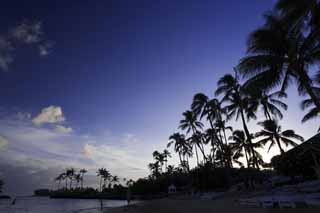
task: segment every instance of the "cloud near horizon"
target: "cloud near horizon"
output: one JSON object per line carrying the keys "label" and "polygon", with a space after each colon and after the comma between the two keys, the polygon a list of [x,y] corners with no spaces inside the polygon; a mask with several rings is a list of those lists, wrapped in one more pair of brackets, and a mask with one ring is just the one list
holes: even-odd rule
{"label": "cloud near horizon", "polygon": [[[28,113],[16,113],[0,117],[0,157],[2,172],[1,178],[5,180],[5,190],[9,193],[25,194],[26,190],[30,194],[35,187],[54,187],[53,180],[55,176],[66,168],[73,167],[77,169],[84,168],[89,170],[86,184],[94,187],[97,185],[95,172],[100,167],[104,167],[110,170],[112,174],[122,177],[135,179],[147,175],[147,169],[146,162],[150,159],[138,154],[141,149],[142,142],[133,134],[114,135],[109,131],[99,134],[92,135],[84,134],[74,130],[70,127],[66,127],[58,124],[66,120],[61,107],[57,106],[51,106],[44,109],[32,119]],[[21,171],[24,178],[10,173],[18,169]],[[17,188],[15,184],[16,181],[24,182],[24,184],[20,183],[21,187]],[[16,180],[10,177],[16,177]]]}

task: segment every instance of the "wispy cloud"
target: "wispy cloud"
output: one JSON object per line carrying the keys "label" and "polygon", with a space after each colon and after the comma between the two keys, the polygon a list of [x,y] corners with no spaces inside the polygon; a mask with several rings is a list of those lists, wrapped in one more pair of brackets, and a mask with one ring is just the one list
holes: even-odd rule
{"label": "wispy cloud", "polygon": [[57,106],[51,106],[44,108],[39,114],[32,119],[33,124],[40,126],[40,125],[48,123],[59,123],[65,121],[65,118],[62,111],[61,107]]}
{"label": "wispy cloud", "polygon": [[52,47],[52,43],[45,40],[41,22],[36,21],[36,22],[25,21],[20,24],[11,28],[6,32],[0,33],[0,70],[8,71],[10,65],[14,60],[14,53],[21,47],[25,45],[31,45],[35,46],[38,50],[40,56],[44,56],[48,55]]}

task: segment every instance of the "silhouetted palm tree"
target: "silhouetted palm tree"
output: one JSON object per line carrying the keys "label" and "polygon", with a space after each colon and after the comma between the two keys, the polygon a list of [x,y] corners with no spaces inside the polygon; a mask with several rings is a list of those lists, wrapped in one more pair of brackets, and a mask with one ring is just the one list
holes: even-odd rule
{"label": "silhouetted palm tree", "polygon": [[74,174],[74,179],[76,182],[76,188],[80,187],[79,186],[80,181],[81,183],[81,174],[80,173],[78,174]]}
{"label": "silhouetted palm tree", "polygon": [[[238,81],[237,76],[235,77],[229,74],[227,74],[221,78],[218,82],[218,87],[216,91],[216,95],[223,95],[222,100],[223,103],[228,104],[224,107],[228,115],[228,119],[235,117],[236,120],[241,119],[244,131],[246,135],[248,141],[251,147],[250,152],[254,161],[256,158],[252,141],[251,135],[247,126],[246,119],[249,120],[252,118],[256,119],[254,112],[255,111],[251,111],[249,107],[252,100],[241,86]],[[256,161],[254,164],[255,167],[260,168]]]}
{"label": "silhouetted palm tree", "polygon": [[106,170],[105,168],[99,168],[97,172],[97,176],[100,177],[100,181],[99,186],[100,192],[102,192],[102,181],[104,178]]}
{"label": "silhouetted palm tree", "polygon": [[64,175],[66,174],[62,173],[58,175],[55,179],[56,182],[58,182],[58,191],[60,189],[60,185],[62,180],[64,180]]}
{"label": "silhouetted palm tree", "polygon": [[197,134],[198,130],[202,130],[203,126],[204,126],[201,122],[197,120],[197,116],[191,111],[186,111],[183,113],[184,119],[180,120],[180,124],[179,128],[183,130],[186,130],[187,133],[191,133],[189,132],[191,131],[194,137],[193,139],[200,140],[195,143],[193,143],[194,145],[196,155],[198,164],[199,164],[199,160],[197,148],[199,148],[203,155],[205,161],[206,159],[206,157],[203,149],[203,145],[201,139]]}
{"label": "silhouetted palm tree", "polygon": [[274,14],[269,14],[265,16],[266,18],[266,24],[262,27],[253,32],[250,36],[248,43],[248,55],[242,59],[238,67],[239,71],[244,77],[249,78],[248,82],[245,84],[251,89],[255,89],[267,91],[281,84],[281,91],[284,92],[292,82],[297,82],[298,86],[298,90],[301,95],[308,94],[318,109],[320,109],[320,100],[313,89],[313,81],[309,74],[311,65],[312,66],[320,62],[319,54],[320,48],[318,44],[319,42],[319,36],[314,36],[313,33],[307,33],[298,27],[292,27],[280,17]]}
{"label": "silhouetted palm tree", "polygon": [[167,165],[168,159],[169,158],[171,157],[171,153],[166,149],[164,149],[162,153],[164,162],[165,164],[165,169],[167,169]]}
{"label": "silhouetted palm tree", "polygon": [[[320,110],[317,110],[319,109],[315,107],[313,101],[310,99],[306,99],[302,101],[301,106],[302,110],[308,110],[308,111],[304,116],[302,120],[302,123],[306,122],[310,120],[320,118]],[[318,88],[314,88],[314,89],[320,97],[320,88],[316,87]],[[320,128],[317,130],[320,131]]]}
{"label": "silhouetted palm tree", "polygon": [[294,139],[302,142],[304,141],[303,137],[297,134],[292,130],[288,130],[282,131],[281,128],[277,122],[278,121],[272,120],[266,120],[262,122],[257,123],[264,128],[263,129],[255,134],[256,137],[264,137],[257,142],[263,145],[264,145],[270,142],[269,148],[268,149],[268,153],[272,147],[276,145],[277,145],[282,155],[284,152],[282,145],[283,144],[286,146],[290,145],[291,146],[296,146],[297,144],[296,142],[291,139]]}
{"label": "silhouetted palm tree", "polygon": [[278,0],[275,7],[280,13],[283,19],[287,22],[294,26],[301,26],[301,27],[307,24],[313,28],[315,28],[319,27],[320,21],[320,2],[317,0],[302,0],[304,1],[298,0]]}
{"label": "silhouetted palm tree", "polygon": [[250,145],[246,137],[245,133],[241,130],[235,130],[230,138],[230,140],[234,141],[231,143],[230,143],[233,148],[234,152],[237,153],[244,153],[244,154],[247,164],[248,169],[250,166],[249,160],[250,158]]}
{"label": "silhouetted palm tree", "polygon": [[180,164],[182,161],[182,150],[189,146],[189,145],[185,139],[185,136],[183,134],[177,133],[175,133],[169,137],[169,143],[167,145],[168,149],[173,143],[174,147],[174,151],[179,155]]}
{"label": "silhouetted palm tree", "polygon": [[288,106],[283,102],[279,99],[281,98],[285,98],[288,96],[283,92],[276,92],[268,94],[266,92],[262,91],[256,91],[250,93],[252,100],[251,105],[249,108],[251,107],[253,111],[257,110],[260,107],[260,105],[266,118],[270,120],[274,118],[276,119],[277,118],[282,119],[283,115],[280,109],[281,108],[285,110],[287,110]]}
{"label": "silhouetted palm tree", "polygon": [[69,181],[69,187],[71,191],[72,187],[72,183],[74,178],[75,173],[75,169],[71,167],[72,168],[70,168],[66,170],[66,174],[67,178],[71,181]]}

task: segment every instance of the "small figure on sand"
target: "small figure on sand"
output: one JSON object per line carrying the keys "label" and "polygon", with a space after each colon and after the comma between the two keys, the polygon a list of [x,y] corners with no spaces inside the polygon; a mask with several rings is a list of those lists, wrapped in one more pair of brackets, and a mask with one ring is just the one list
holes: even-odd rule
{"label": "small figure on sand", "polygon": [[127,205],[130,205],[131,199],[131,190],[132,189],[128,188],[126,196],[127,200]]}

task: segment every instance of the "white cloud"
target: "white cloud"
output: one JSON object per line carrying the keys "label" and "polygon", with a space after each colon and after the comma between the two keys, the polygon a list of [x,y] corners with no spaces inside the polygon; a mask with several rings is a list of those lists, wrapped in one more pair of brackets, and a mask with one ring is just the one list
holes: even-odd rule
{"label": "white cloud", "polygon": [[4,137],[0,135],[0,151],[2,151],[6,149],[8,144],[8,140]]}
{"label": "white cloud", "polygon": [[46,123],[57,123],[65,121],[65,118],[62,111],[62,108],[58,106],[49,106],[49,107],[42,109],[41,113],[32,119],[33,124],[39,126]]}
{"label": "white cloud", "polygon": [[61,125],[57,125],[55,129],[57,132],[64,133],[69,133],[73,132],[73,129],[70,127],[66,127]]}

